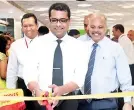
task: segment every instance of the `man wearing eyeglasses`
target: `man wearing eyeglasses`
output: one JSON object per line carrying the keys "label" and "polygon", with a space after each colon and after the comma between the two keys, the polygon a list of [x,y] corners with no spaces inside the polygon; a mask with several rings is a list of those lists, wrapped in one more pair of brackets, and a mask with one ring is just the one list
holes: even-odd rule
{"label": "man wearing eyeglasses", "polygon": [[84,17],[84,28],[86,33],[78,38],[78,40],[84,41],[88,41],[92,39],[91,38],[89,34],[89,31],[88,26],[90,14]]}
{"label": "man wearing eyeglasses", "polygon": [[[70,24],[70,19],[71,13],[69,8],[66,4],[62,3],[55,3],[50,7],[49,11],[50,29],[50,33],[41,37],[40,37],[33,43],[32,44],[29,49],[29,54],[27,62],[25,65],[24,70],[24,78],[25,82],[29,89],[35,96],[39,96],[46,91],[53,92],[53,96],[66,95],[71,95],[75,94],[73,93],[71,88],[75,89],[82,86],[84,82],[88,64],[88,52],[84,47],[83,42],[80,41],[68,35],[67,32],[68,29]],[[52,101],[51,104],[54,109],[55,110],[77,110],[77,106],[78,106],[77,100],[65,100],[63,101],[59,101],[59,103],[56,102],[58,101]],[[65,84],[64,89],[70,90],[72,91],[69,91],[65,94],[58,90],[58,87],[60,87]]]}

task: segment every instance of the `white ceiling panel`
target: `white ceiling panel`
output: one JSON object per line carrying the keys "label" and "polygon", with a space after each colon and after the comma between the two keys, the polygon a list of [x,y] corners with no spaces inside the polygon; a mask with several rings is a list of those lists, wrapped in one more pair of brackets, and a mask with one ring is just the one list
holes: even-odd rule
{"label": "white ceiling panel", "polygon": [[[43,24],[48,26],[49,25],[48,14],[48,10],[50,6],[54,3],[59,2],[63,2],[68,4],[71,10],[72,14],[72,23],[70,27],[70,28],[74,28],[76,27],[80,29],[83,29],[83,20],[84,16],[92,12],[99,12],[103,13],[107,16],[108,20],[108,24],[109,28],[112,24],[113,25],[117,23],[120,23],[131,27],[134,22],[134,2],[133,0],[125,1],[124,0],[116,1],[115,0],[111,1],[106,0],[100,1],[96,0],[92,1],[90,0],[84,1],[66,0],[67,1],[63,0],[56,1],[58,0],[52,0],[34,1],[17,1],[17,0],[13,2],[16,4],[27,11],[34,13],[37,17]],[[83,4],[90,5],[86,7],[87,6],[77,6],[80,5],[84,5]],[[40,8],[40,12],[39,10]]]}

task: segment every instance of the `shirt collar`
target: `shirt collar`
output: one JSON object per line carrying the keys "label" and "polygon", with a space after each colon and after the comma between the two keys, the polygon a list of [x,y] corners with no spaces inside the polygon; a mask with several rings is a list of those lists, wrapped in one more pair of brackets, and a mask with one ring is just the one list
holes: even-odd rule
{"label": "shirt collar", "polygon": [[86,32],[85,36],[87,37],[87,40],[91,40],[91,38]]}
{"label": "shirt collar", "polygon": [[[33,39],[31,39],[25,35],[24,36],[24,37],[27,43],[29,44]],[[35,38],[39,36],[37,34],[37,36]]]}
{"label": "shirt collar", "polygon": [[118,37],[120,38],[126,35],[124,34],[122,34]]}
{"label": "shirt collar", "polygon": [[[53,41],[55,41],[59,39],[51,32],[49,33],[51,37],[49,38]],[[69,37],[67,33],[66,33],[64,37],[59,40],[62,40],[64,42],[68,40]]]}
{"label": "shirt collar", "polygon": [[[106,44],[105,42],[108,41],[106,40],[110,38],[105,37],[97,43],[98,45],[98,47],[105,47],[105,43]],[[92,45],[95,43],[91,38],[91,41]]]}

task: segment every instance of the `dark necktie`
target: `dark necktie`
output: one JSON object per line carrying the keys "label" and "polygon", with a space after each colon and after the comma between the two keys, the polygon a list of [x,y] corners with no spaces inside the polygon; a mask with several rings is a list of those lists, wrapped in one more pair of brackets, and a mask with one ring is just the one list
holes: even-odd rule
{"label": "dark necktie", "polygon": [[[84,94],[91,94],[91,78],[94,66],[95,58],[96,53],[96,49],[98,45],[99,44],[94,43],[93,45],[93,49],[91,53],[91,54],[88,65],[88,70],[85,78],[84,89]],[[86,100],[89,102],[91,102],[91,99]]]}
{"label": "dark necktie", "polygon": [[61,49],[60,44],[62,41],[63,40],[57,40],[58,45],[57,46],[55,50],[53,62],[53,71],[52,84],[55,84],[59,86],[63,85],[63,64],[62,53]]}

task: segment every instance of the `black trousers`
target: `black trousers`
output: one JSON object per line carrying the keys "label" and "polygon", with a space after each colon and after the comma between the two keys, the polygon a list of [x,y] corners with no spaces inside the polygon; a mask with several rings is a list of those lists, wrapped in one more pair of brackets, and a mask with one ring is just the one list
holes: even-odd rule
{"label": "black trousers", "polygon": [[85,100],[81,100],[79,101],[78,110],[118,110],[117,107],[117,103],[116,99],[94,99],[89,103]]}
{"label": "black trousers", "polygon": [[[76,100],[62,100],[64,101],[60,101],[58,105],[58,106],[55,107],[54,110],[77,110],[78,106],[78,101]],[[69,95],[75,95],[75,93],[73,92],[71,93],[67,94]]]}
{"label": "black trousers", "polygon": [[[130,64],[132,65],[129,65],[132,78],[132,85],[134,85],[134,64]],[[134,107],[131,109],[134,110]]]}
{"label": "black trousers", "polygon": [[129,65],[132,78],[132,85],[134,85],[134,64],[130,64],[132,65]]}
{"label": "black trousers", "polygon": [[[121,99],[114,99],[100,100],[96,100],[94,99],[91,104],[91,106],[89,106],[88,102],[85,100],[78,100],[78,110],[100,110],[102,109],[99,109],[100,108],[104,106],[108,106],[107,105],[110,107],[111,106],[116,106],[111,108],[104,107],[106,108],[102,110],[121,110],[122,110],[122,109],[124,102],[123,98],[119,98]],[[77,94],[78,95],[83,95],[80,90],[79,90]],[[98,109],[94,109],[93,108],[95,107],[93,106],[98,107]],[[113,91],[112,92],[112,93],[117,92],[117,90]],[[114,105],[111,105],[112,104]]]}
{"label": "black trousers", "polygon": [[[45,110],[45,107],[40,106],[37,101],[25,101],[26,106],[26,110]],[[25,84],[23,79],[19,77],[18,76],[17,84],[17,88],[19,88],[23,90],[24,94],[24,96],[32,96],[32,94],[30,90],[28,90]]]}

